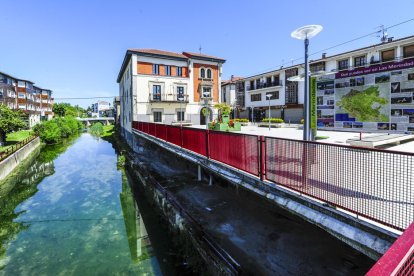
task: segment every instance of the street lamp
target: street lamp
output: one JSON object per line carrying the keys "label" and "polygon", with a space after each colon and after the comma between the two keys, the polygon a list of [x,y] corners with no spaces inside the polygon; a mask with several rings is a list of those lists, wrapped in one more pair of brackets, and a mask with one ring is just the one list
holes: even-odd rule
{"label": "street lamp", "polygon": [[208,118],[209,112],[208,107],[208,103],[210,95],[210,92],[203,92],[204,102],[205,109],[206,113],[205,111],[206,123],[206,130],[208,130]]}
{"label": "street lamp", "polygon": [[272,94],[266,94],[267,99],[268,97],[269,109],[268,120],[269,118],[268,122],[269,126],[269,132],[270,130],[270,122],[271,124],[270,117],[271,119],[270,115],[270,111],[271,113],[270,108],[270,99],[272,96]]}
{"label": "street lamp", "polygon": [[320,25],[309,25],[298,28],[291,33],[291,37],[299,39],[304,40],[305,50],[305,59],[304,92],[304,121],[303,136],[303,140],[307,141],[311,140],[310,125],[310,110],[309,106],[310,100],[309,101],[308,78],[309,71],[308,60],[308,54],[309,38],[311,38],[318,34],[324,28]]}
{"label": "street lamp", "polygon": [[182,127],[182,123],[183,119],[184,115],[183,117],[182,106],[182,102],[184,101],[184,97],[181,95],[180,94],[178,98],[177,98],[180,102],[180,114],[179,112],[180,116],[180,127]]}

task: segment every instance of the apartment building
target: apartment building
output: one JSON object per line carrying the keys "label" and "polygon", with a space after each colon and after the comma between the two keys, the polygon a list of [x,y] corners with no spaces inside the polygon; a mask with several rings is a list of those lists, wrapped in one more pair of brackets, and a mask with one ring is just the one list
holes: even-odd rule
{"label": "apartment building", "polygon": [[[388,39],[378,44],[330,56],[325,53],[319,59],[310,61],[309,67],[311,75],[317,78],[317,106],[318,128],[356,130],[410,132],[414,129],[414,35],[397,40]],[[290,77],[296,77],[303,80],[304,70],[304,64],[297,64],[291,66],[248,77],[243,79],[245,100],[243,105],[242,97],[238,97],[237,104],[244,111],[243,115],[251,120],[259,120],[265,117],[280,117],[286,121],[299,122],[303,117],[304,81],[289,81]],[[372,101],[371,105],[351,106],[349,98],[356,96]],[[374,100],[364,96],[369,89],[375,93]],[[270,115],[268,108],[270,103]]]}
{"label": "apartment building", "polygon": [[197,125],[206,123],[203,109],[207,108],[210,114],[208,122],[217,116],[217,110],[211,107],[220,101],[221,95],[221,79],[222,65],[225,61],[224,59],[199,53],[184,52],[176,53],[153,49],[129,49],[126,53],[117,80],[119,84],[120,108],[120,124],[124,132],[125,137],[129,140],[132,132],[131,124],[134,120],[172,124],[184,121]]}
{"label": "apartment building", "polygon": [[20,109],[27,115],[29,127],[32,127],[43,119],[49,119],[53,117],[52,106],[53,104],[52,91],[48,89],[43,89],[34,85],[32,81],[17,78],[5,73],[0,72],[0,104],[6,105],[12,109]]}
{"label": "apartment building", "polygon": [[230,79],[231,80],[226,80],[222,81],[221,86],[221,102],[231,106],[232,113],[231,116],[233,117],[237,116],[237,96],[238,88],[239,88],[237,84],[239,80],[244,79],[241,77],[237,77],[232,75]]}
{"label": "apartment building", "polygon": [[112,110],[110,102],[100,100],[95,103],[91,104],[93,116],[96,115],[94,116],[100,117],[105,116],[106,112]]}

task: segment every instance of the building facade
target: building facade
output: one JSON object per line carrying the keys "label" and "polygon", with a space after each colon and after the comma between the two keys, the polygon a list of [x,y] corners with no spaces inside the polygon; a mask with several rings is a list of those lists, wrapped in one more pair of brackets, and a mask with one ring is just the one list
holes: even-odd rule
{"label": "building facade", "polygon": [[237,85],[240,80],[244,78],[240,77],[236,77],[232,75],[230,79],[231,80],[228,80],[222,81],[221,86],[221,102],[231,106],[232,113],[232,117],[237,117],[237,93],[238,87]]}
{"label": "building facade", "polygon": [[[323,52],[320,59],[310,61],[309,66],[311,75],[317,77],[319,85],[317,91],[318,105],[318,128],[360,128],[363,124],[364,119],[344,115],[345,111],[338,106],[341,95],[348,89],[342,91],[339,89],[360,86],[356,91],[362,91],[361,89],[375,84],[376,73],[383,73],[395,76],[390,78],[384,77],[388,86],[383,85],[382,89],[391,91],[391,92],[382,96],[388,103],[395,104],[383,108],[383,115],[390,118],[381,120],[377,117],[372,124],[366,121],[364,129],[388,128],[388,130],[397,129],[401,131],[411,129],[414,119],[410,116],[402,118],[391,118],[396,114],[409,114],[413,102],[414,83],[409,79],[414,77],[410,72],[414,67],[412,60],[414,56],[414,35],[396,40],[390,39],[378,44],[330,56]],[[288,122],[298,122],[303,118],[304,88],[304,81],[288,81],[292,76],[303,80],[304,70],[304,64],[299,64],[244,78],[242,81],[244,85],[244,100],[239,91],[237,98],[237,104],[242,111],[240,116],[248,118],[252,121],[258,121],[265,117],[276,117],[281,118]],[[395,87],[399,82],[401,86],[400,92],[392,92],[389,87],[394,83]],[[356,85],[356,79],[351,76],[360,76],[359,85]],[[396,101],[404,101],[405,107],[398,105]],[[395,121],[403,121],[399,128]],[[321,83],[327,82],[328,88]],[[394,77],[401,74],[401,77]],[[398,70],[402,68],[406,71]],[[378,123],[382,123],[379,127]]]}
{"label": "building facade", "polygon": [[225,61],[224,59],[206,55],[188,52],[176,53],[151,49],[129,49],[126,53],[117,81],[119,85],[120,107],[120,124],[125,133],[126,139],[132,133],[131,124],[134,120],[172,124],[184,121],[194,124],[206,124],[205,109],[209,111],[209,122],[217,115],[217,111],[211,106],[221,101],[221,77],[222,65]]}
{"label": "building facade", "polygon": [[92,115],[96,115],[94,116],[101,117],[106,116],[107,112],[113,113],[112,112],[111,104],[109,102],[105,101],[99,101],[95,103],[94,102],[91,106],[92,110]]}
{"label": "building facade", "polygon": [[6,105],[12,109],[19,109],[27,114],[28,126],[32,127],[43,119],[47,120],[53,118],[52,106],[53,104],[52,91],[48,89],[43,89],[39,87],[35,86],[33,82],[27,80],[16,78],[6,73],[0,72],[0,104]]}

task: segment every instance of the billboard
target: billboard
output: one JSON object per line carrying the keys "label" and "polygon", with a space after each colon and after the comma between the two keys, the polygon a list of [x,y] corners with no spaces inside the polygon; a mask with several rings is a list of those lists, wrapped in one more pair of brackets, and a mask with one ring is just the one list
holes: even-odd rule
{"label": "billboard", "polygon": [[353,70],[343,71],[331,76],[319,77],[317,83],[317,124],[319,129],[338,129],[358,131],[381,132],[393,132],[397,133],[408,132],[414,133],[414,59],[408,59],[403,61],[371,66]]}

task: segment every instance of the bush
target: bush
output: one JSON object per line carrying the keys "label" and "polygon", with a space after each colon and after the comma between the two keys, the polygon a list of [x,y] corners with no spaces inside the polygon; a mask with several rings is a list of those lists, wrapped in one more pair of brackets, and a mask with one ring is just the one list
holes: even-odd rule
{"label": "bush", "polygon": [[304,124],[304,119],[301,119],[300,122],[300,124]]}
{"label": "bush", "polygon": [[284,123],[283,119],[279,118],[264,118],[263,120],[262,118],[262,122],[269,122],[269,119],[270,119],[270,123]]}
{"label": "bush", "polygon": [[102,135],[104,131],[103,124],[99,122],[95,123],[90,127],[90,129],[91,134],[98,136],[101,136]]}
{"label": "bush", "polygon": [[244,118],[237,118],[236,117],[235,122],[246,123],[250,122],[249,121],[248,119]]}
{"label": "bush", "polygon": [[34,133],[39,136],[42,141],[48,144],[52,144],[60,142],[62,138],[66,138],[72,135],[77,133],[82,128],[82,124],[73,117],[58,117],[51,120],[42,122],[42,123],[36,125],[33,129]]}

